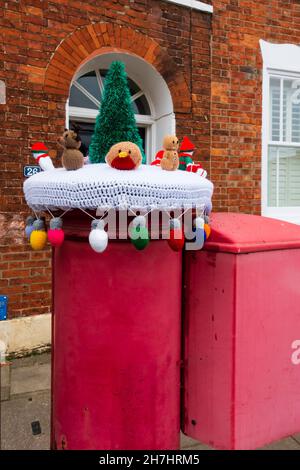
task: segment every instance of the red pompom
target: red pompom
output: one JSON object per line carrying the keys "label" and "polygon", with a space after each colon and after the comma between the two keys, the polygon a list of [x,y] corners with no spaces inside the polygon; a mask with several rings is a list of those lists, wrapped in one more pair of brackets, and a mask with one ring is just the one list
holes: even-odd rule
{"label": "red pompom", "polygon": [[61,229],[49,229],[47,233],[48,239],[51,245],[55,247],[57,247],[61,245],[63,243],[64,239],[64,231]]}
{"label": "red pompom", "polygon": [[168,239],[168,243],[172,250],[177,251],[177,252],[182,250],[184,246],[185,240],[184,236],[184,232],[182,228],[176,228],[170,230],[170,238]]}

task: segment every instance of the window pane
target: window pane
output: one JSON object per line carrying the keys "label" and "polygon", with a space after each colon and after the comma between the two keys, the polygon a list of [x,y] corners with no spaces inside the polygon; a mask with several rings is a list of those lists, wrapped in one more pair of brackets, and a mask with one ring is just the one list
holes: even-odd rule
{"label": "window pane", "polygon": [[79,107],[83,108],[94,109],[98,109],[98,108],[95,103],[94,103],[87,97],[77,88],[73,85],[72,85],[70,93],[69,106]]}
{"label": "window pane", "polygon": [[276,181],[277,181],[276,176],[276,167],[277,169],[276,162],[277,164],[276,159],[277,148],[275,147],[269,147],[268,158],[268,206],[271,207],[277,207],[276,188],[277,188]]}
{"label": "window pane", "polygon": [[293,94],[295,90],[293,87],[294,80],[288,79],[284,79],[283,82],[283,141],[288,142],[298,142],[299,140],[298,134],[299,130],[299,123],[297,123],[297,118],[299,110],[299,106],[295,106],[293,103]]}
{"label": "window pane", "polygon": [[280,141],[280,79],[274,78],[270,78],[270,140],[275,141]]}
{"label": "window pane", "polygon": [[135,94],[139,91],[140,91],[140,89],[136,83],[128,77],[128,83],[131,95],[133,96]]}
{"label": "window pane", "polygon": [[79,135],[80,139],[84,146],[87,153],[89,147],[94,130],[95,123],[93,122],[81,122],[72,120],[69,127],[72,129],[76,128],[77,131],[79,131]]}
{"label": "window pane", "polygon": [[146,128],[144,127],[138,127],[138,131],[142,140],[143,144],[143,149],[145,153],[146,151]]}
{"label": "window pane", "polygon": [[[91,139],[94,132],[94,128],[95,124],[94,122],[87,122],[75,120],[70,120],[70,121],[69,125],[70,129],[74,129],[76,126],[76,130],[79,131],[79,136],[81,141],[86,149],[87,153],[88,152],[88,148],[91,142]],[[138,130],[143,142],[143,148],[145,152],[146,131],[146,127],[138,127]],[[83,149],[80,150],[83,151]]]}
{"label": "window pane", "polygon": [[[270,78],[270,140],[279,142],[282,138],[282,142],[293,143],[300,143],[300,104],[298,101],[300,94],[300,89],[298,94],[297,88],[299,84],[299,80],[284,78],[282,81],[278,78]],[[282,84],[282,104],[281,101],[281,82]]]}
{"label": "window pane", "polygon": [[291,207],[300,206],[300,149],[289,147],[281,147],[269,146],[268,165],[268,205],[272,207]]}
{"label": "window pane", "polygon": [[146,115],[150,115],[150,110],[149,105],[145,96],[146,95],[143,95],[137,99],[133,101],[133,108],[135,113],[137,114]]}
{"label": "window pane", "polygon": [[[298,80],[293,82],[292,88],[291,101],[291,110],[292,116],[291,120],[292,124],[291,129],[291,138],[292,142],[295,142],[300,143],[300,103],[298,103],[300,95],[300,91],[298,87]],[[299,90],[299,93],[296,91]]]}
{"label": "window pane", "polygon": [[84,75],[77,79],[77,82],[81,85],[92,95],[98,100],[100,101],[101,97],[100,93],[100,89],[98,83],[95,71],[93,71]]}

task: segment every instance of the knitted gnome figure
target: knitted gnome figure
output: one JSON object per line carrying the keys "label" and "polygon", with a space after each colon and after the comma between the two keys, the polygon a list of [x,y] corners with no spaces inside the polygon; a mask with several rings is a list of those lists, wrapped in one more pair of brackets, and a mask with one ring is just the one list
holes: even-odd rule
{"label": "knitted gnome figure", "polygon": [[182,170],[199,174],[200,176],[207,177],[207,172],[202,168],[200,164],[194,162],[192,157],[195,149],[195,146],[186,135],[181,144],[179,152],[179,169]]}
{"label": "knitted gnome figure", "polygon": [[42,142],[38,142],[32,145],[32,153],[34,158],[37,162],[41,168],[42,170],[46,171],[54,169],[54,166],[50,157],[48,154],[48,150],[46,146]]}

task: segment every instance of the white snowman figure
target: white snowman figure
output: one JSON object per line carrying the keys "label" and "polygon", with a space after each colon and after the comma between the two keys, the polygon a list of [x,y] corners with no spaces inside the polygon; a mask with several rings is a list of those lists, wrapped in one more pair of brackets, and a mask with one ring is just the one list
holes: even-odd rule
{"label": "white snowman figure", "polygon": [[39,165],[43,171],[46,171],[54,169],[54,166],[50,157],[48,153],[48,150],[45,145],[41,142],[38,142],[33,145],[32,146],[32,153],[34,158]]}

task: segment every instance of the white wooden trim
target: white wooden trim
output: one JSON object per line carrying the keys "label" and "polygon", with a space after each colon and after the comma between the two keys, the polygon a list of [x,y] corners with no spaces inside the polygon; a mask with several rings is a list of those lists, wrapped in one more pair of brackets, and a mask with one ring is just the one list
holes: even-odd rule
{"label": "white wooden trim", "polygon": [[99,69],[95,69],[96,76],[98,84],[100,90],[101,98],[102,99],[103,90],[104,88],[103,81],[101,75],[99,71]]}
{"label": "white wooden trim", "polygon": [[269,129],[269,98],[270,94],[269,85],[269,75],[267,69],[264,64],[263,71],[263,82],[262,105],[262,156],[261,183],[261,211],[262,215],[267,215],[268,203],[268,195],[267,191],[268,181],[268,151]]}
{"label": "white wooden trim", "polygon": [[209,13],[213,13],[213,6],[207,4],[203,2],[196,0],[165,0],[170,3],[174,3],[182,6],[186,6],[197,10]]}
{"label": "white wooden trim", "polygon": [[282,220],[300,225],[300,207],[294,206],[296,207],[267,207],[262,215],[273,218],[277,219]]}
{"label": "white wooden trim", "polygon": [[131,100],[132,102],[136,100],[145,94],[144,93],[141,89],[140,91],[139,91],[135,94],[131,96]]}
{"label": "white wooden trim", "polygon": [[279,141],[269,141],[269,145],[272,146],[276,146],[285,147],[283,146],[290,147],[298,148],[300,147],[300,143],[298,142],[293,142],[287,141],[289,142],[283,141],[285,142]]}
{"label": "white wooden trim", "polygon": [[83,108],[79,107],[69,106],[69,118],[74,118],[90,120],[95,120],[97,116],[99,111],[95,109],[95,110],[87,108]]}
{"label": "white wooden trim", "polygon": [[264,67],[268,69],[272,69],[287,73],[295,71],[293,72],[299,73],[300,69],[300,46],[292,44],[274,44],[261,40],[259,41],[263,58]]}
{"label": "white wooden trim", "polygon": [[[68,110],[69,114],[69,118],[78,119],[95,120],[98,114],[98,110],[94,110],[86,108],[76,107],[69,106]],[[155,122],[152,116],[146,115],[135,114],[135,117],[137,124],[141,124],[150,125],[154,123]]]}
{"label": "white wooden trim", "polygon": [[70,118],[69,113],[69,97],[66,102],[65,111],[65,128],[68,129],[69,127],[69,116]]}

